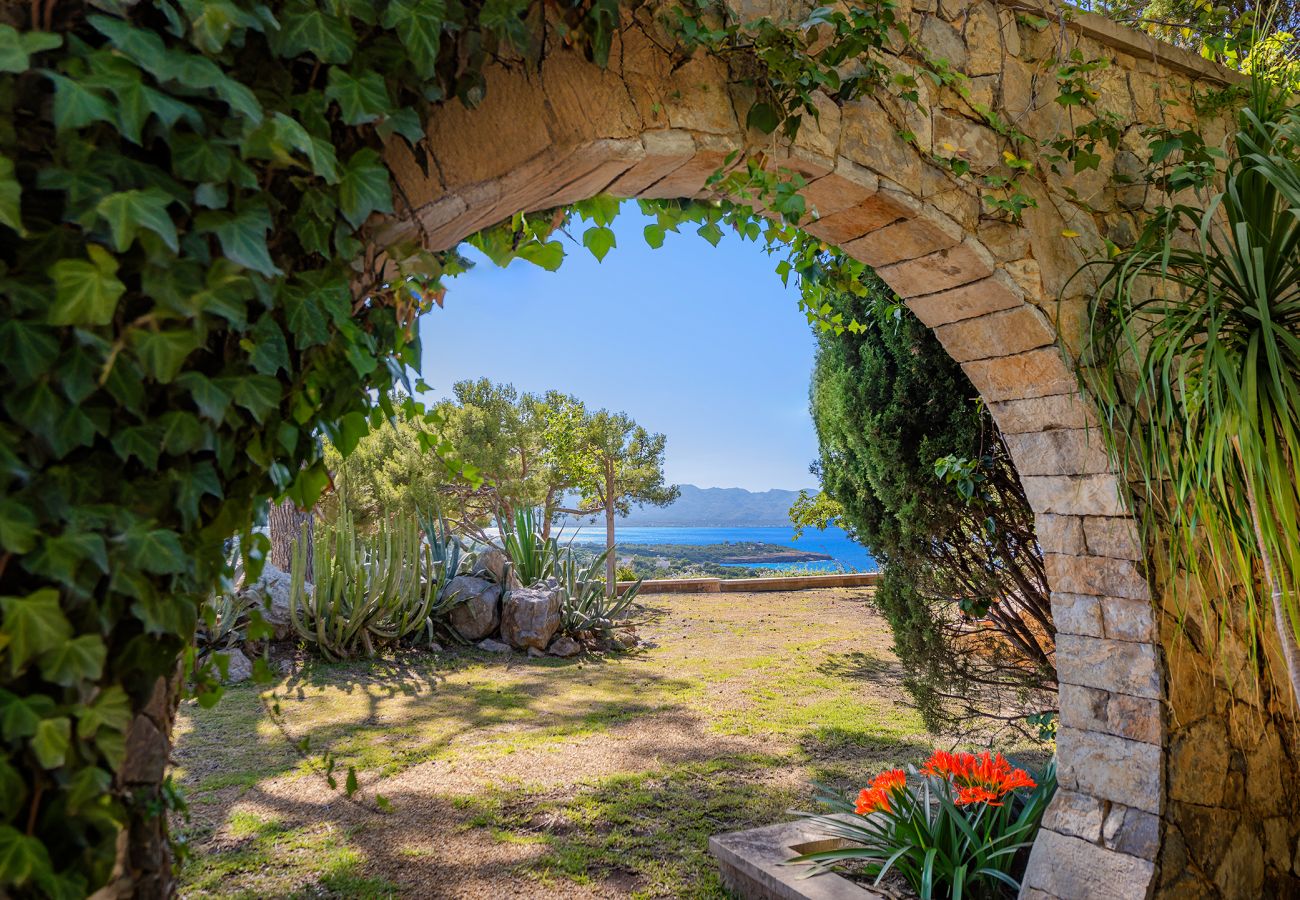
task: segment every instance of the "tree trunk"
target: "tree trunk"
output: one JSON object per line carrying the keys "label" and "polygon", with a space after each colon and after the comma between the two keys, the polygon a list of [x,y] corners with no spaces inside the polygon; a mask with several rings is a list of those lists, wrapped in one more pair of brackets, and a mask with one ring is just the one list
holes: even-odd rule
{"label": "tree trunk", "polygon": [[617,593],[617,586],[615,578],[616,566],[616,559],[613,550],[615,546],[615,513],[613,468],[612,463],[606,463],[605,488],[606,545],[608,553],[606,560],[606,591],[607,597],[615,597]]}
{"label": "tree trunk", "polygon": [[[287,498],[277,504],[272,504],[268,514],[271,548],[270,563],[285,572],[291,571],[295,545],[300,537],[303,524],[307,523],[307,534],[309,547],[312,539],[314,516],[312,509],[304,511],[297,508],[292,501]],[[314,583],[313,570],[313,554],[309,551],[306,555],[306,566],[305,581]]]}
{"label": "tree trunk", "polygon": [[173,741],[172,727],[180,695],[180,667],[172,678],[159,677],[145,707],[137,711],[128,729],[123,765],[117,774],[115,791],[127,798],[129,823],[118,835],[117,857],[108,883],[91,895],[89,900],[167,900],[176,894],[167,810],[163,795],[163,783]]}

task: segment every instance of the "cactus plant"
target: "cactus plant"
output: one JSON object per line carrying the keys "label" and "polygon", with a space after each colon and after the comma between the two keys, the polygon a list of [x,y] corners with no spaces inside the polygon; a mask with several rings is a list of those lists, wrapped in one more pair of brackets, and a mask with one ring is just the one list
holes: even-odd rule
{"label": "cactus plant", "polygon": [[366,539],[357,534],[350,511],[344,509],[333,523],[317,523],[313,552],[314,590],[308,593],[304,580],[309,542],[305,529],[295,548],[291,573],[290,618],[295,630],[303,639],[315,645],[327,659],[338,660],[358,655],[373,656],[379,648],[424,635],[433,640],[433,620],[440,608],[438,598],[447,570],[435,561],[433,548],[424,542],[419,524],[413,517],[380,523],[376,536]]}

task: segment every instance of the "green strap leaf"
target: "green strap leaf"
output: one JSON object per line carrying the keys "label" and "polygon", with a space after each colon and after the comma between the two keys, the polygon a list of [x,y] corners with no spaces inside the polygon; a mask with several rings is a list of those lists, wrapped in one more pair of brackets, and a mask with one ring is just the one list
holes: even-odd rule
{"label": "green strap leaf", "polygon": [[125,285],[116,277],[118,261],[104,248],[95,243],[87,246],[88,260],[62,259],[52,265],[48,271],[55,283],[55,299],[50,309],[48,321],[55,325],[105,325],[111,321],[119,299],[125,292]]}

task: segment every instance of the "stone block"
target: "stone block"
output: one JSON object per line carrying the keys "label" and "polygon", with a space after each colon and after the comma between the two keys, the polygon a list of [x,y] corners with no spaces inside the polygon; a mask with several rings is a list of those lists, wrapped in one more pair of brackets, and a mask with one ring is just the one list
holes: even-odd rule
{"label": "stone block", "polygon": [[1088,401],[1080,392],[1074,392],[1041,397],[1028,398],[989,404],[990,411],[1003,435],[1060,428],[1069,429],[1091,428],[1097,422]]}
{"label": "stone block", "polygon": [[1085,539],[1090,554],[1139,561],[1143,558],[1136,522],[1129,517],[1086,517],[1083,523]]}
{"label": "stone block", "polygon": [[1159,850],[1160,840],[1160,818],[1151,813],[1115,804],[1107,814],[1103,827],[1103,842],[1105,846],[1123,853],[1145,859],[1154,860]]}
{"label": "stone block", "polygon": [[1132,642],[1124,642],[1085,636],[1062,634],[1058,636],[1056,657],[1059,682],[1121,693],[1149,699],[1158,699],[1162,696],[1161,683],[1155,649],[1152,645]]}
{"label": "stone block", "polygon": [[941,214],[923,214],[885,226],[845,244],[841,248],[852,257],[876,268],[919,257],[954,246],[962,239],[962,228]]}
{"label": "stone block", "polygon": [[1083,553],[1085,549],[1082,518],[1075,516],[1064,516],[1046,513],[1035,516],[1035,532],[1040,548],[1043,552],[1073,554]]}
{"label": "stone block", "polygon": [[877,272],[901,297],[906,298],[936,292],[972,282],[989,276],[993,270],[993,258],[975,239],[967,237],[961,244],[914,259],[884,267]]}
{"label": "stone block", "polygon": [[1051,595],[1052,618],[1057,630],[1058,634],[1084,635],[1099,638],[1104,636],[1101,602],[1097,597],[1053,591]]}
{"label": "stone block", "polygon": [[1100,841],[1103,820],[1102,802],[1095,797],[1073,791],[1058,789],[1043,817],[1042,827],[1063,834],[1073,836],[1092,843]]}
{"label": "stone block", "polygon": [[935,334],[954,359],[963,362],[1012,355],[1051,345],[1055,340],[1054,332],[1046,317],[1035,308],[1026,303],[1017,307],[935,328]]}
{"label": "stone block", "polygon": [[691,158],[654,184],[638,192],[637,196],[649,199],[683,199],[707,195],[706,180],[725,165],[728,153],[722,150],[706,149],[698,149]]}
{"label": "stone block", "polygon": [[1061,684],[1059,688],[1059,704],[1062,724],[1079,729],[1102,732],[1146,743],[1160,745],[1162,733],[1161,708],[1159,700],[1112,693],[1110,691],[1077,685]]}
{"label": "stone block", "polygon": [[1058,347],[1046,347],[1013,356],[967,362],[961,366],[987,403],[1061,394],[1076,390],[1077,380]]}
{"label": "stone block", "polygon": [[[1049,582],[1054,590],[1074,593],[1134,600],[1149,601],[1150,595],[1148,584],[1133,561],[1101,557],[1049,553],[1044,555],[1044,563]],[[1125,614],[1121,610],[1116,616]]]}
{"label": "stone block", "polygon": [[812,182],[800,192],[806,201],[809,212],[815,212],[819,219],[864,203],[879,191],[879,180],[873,173],[845,158],[840,157],[833,172]]}
{"label": "stone block", "polygon": [[1144,599],[1128,599],[1116,597],[1106,597],[1102,602],[1102,612],[1106,637],[1113,640],[1153,642],[1158,638],[1151,601]]}
{"label": "stone block", "polygon": [[908,299],[906,304],[922,322],[931,328],[1021,306],[1024,302],[1023,294],[1015,283],[1004,273],[997,271],[989,277],[951,289]]}
{"label": "stone block", "polygon": [[955,113],[936,109],[933,114],[932,140],[934,154],[944,158],[959,158],[967,161],[979,169],[986,170],[994,167],[1000,162],[999,137],[990,128],[967,119]]}
{"label": "stone block", "polygon": [[830,244],[839,247],[874,230],[908,217],[916,215],[920,205],[907,195],[887,190],[881,190],[853,206],[844,209],[807,224],[805,230]]}
{"label": "stone block", "polygon": [[1062,787],[1153,813],[1159,813],[1162,773],[1162,752],[1160,746],[1129,740],[1111,735],[1063,726],[1057,732],[1058,776]]}
{"label": "stone block", "polygon": [[1110,460],[1099,432],[1085,429],[1053,429],[1041,431],[1004,434],[1004,440],[1015,462],[1017,471],[1021,476],[1046,475],[1088,475],[1103,474],[1111,471]]}
{"label": "stone block", "polygon": [[1022,476],[1021,482],[1031,507],[1038,513],[1090,516],[1123,516],[1126,511],[1120,496],[1115,478],[1110,475],[1062,476]]}
{"label": "stone block", "polygon": [[884,108],[876,97],[866,96],[860,99],[845,103],[842,110],[841,141],[840,152],[854,162],[901,184],[909,185],[919,183],[925,167],[921,155],[914,146],[900,137],[898,133],[900,127]]}
{"label": "stone block", "polygon": [[1150,861],[1118,852],[1074,837],[1043,828],[1032,848],[1024,882],[1023,897],[1031,891],[1038,891],[1057,900],[1146,900],[1155,872],[1155,865]]}
{"label": "stone block", "polygon": [[633,166],[609,186],[608,193],[618,197],[636,197],[656,183],[664,179],[674,171],[692,160],[696,149],[694,140],[688,132],[677,130],[647,132],[642,139],[644,154]]}

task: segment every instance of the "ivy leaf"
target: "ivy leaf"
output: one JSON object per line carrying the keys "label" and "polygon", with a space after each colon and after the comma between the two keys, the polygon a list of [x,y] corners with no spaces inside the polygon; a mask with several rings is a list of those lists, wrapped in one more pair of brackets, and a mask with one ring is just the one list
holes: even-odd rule
{"label": "ivy leaf", "polygon": [[354,228],[359,226],[374,212],[392,213],[393,209],[391,189],[388,172],[377,152],[365,147],[351,157],[339,185],[339,204],[342,215]]}
{"label": "ivy leaf", "polygon": [[70,745],[71,723],[69,717],[62,716],[42,719],[38,725],[35,733],[30,740],[29,745],[39,764],[46,769],[53,769],[63,765]]}
{"label": "ivy leaf", "polygon": [[37,530],[36,518],[26,504],[11,497],[0,501],[0,546],[8,552],[21,554],[29,551],[34,547]]}
{"label": "ivy leaf", "polygon": [[130,190],[111,194],[101,200],[95,210],[109,223],[115,248],[120,253],[127,250],[141,228],[151,231],[159,236],[170,250],[176,252],[180,249],[176,229],[167,207],[172,199],[159,188],[151,188],[146,190]]}
{"label": "ivy leaf", "polygon": [[59,343],[52,330],[34,322],[12,318],[8,321],[0,324],[0,359],[5,367],[21,386],[28,384],[50,369],[58,353]]}
{"label": "ivy leaf", "polygon": [[7,157],[0,154],[0,223],[24,236],[25,232],[21,220],[21,186],[16,177],[14,163]]}
{"label": "ivy leaf", "polygon": [[10,742],[33,735],[42,717],[56,708],[54,702],[48,695],[38,694],[21,697],[0,688],[0,735]]}
{"label": "ivy leaf", "polygon": [[56,48],[62,45],[62,36],[37,31],[20,32],[11,26],[6,24],[0,26],[0,72],[24,74],[30,67],[30,55],[46,50]]}
{"label": "ivy leaf", "polygon": [[112,784],[112,776],[105,770],[96,766],[79,769],[70,779],[67,790],[68,813],[75,815],[84,807],[107,794]]}
{"label": "ivy leaf", "polygon": [[60,535],[46,538],[42,543],[40,549],[30,561],[29,566],[32,570],[56,579],[65,584],[75,585],[77,571],[83,562],[90,561],[102,573],[107,574],[108,568],[106,548],[102,537],[92,532],[69,530]]}
{"label": "ivy leaf", "polygon": [[167,330],[133,329],[130,333],[131,343],[146,372],[160,383],[166,384],[174,380],[186,358],[202,344],[202,337],[190,329],[171,329]]}
{"label": "ivy leaf", "polygon": [[62,643],[42,655],[39,660],[40,671],[44,680],[66,687],[74,686],[80,681],[95,681],[101,676],[106,656],[106,648],[101,638],[94,634],[86,634]]}
{"label": "ivy leaf", "polygon": [[113,436],[112,442],[115,452],[124,462],[134,455],[148,470],[155,470],[162,447],[160,431],[156,426],[150,425],[126,427]]}
{"label": "ivy leaf", "polygon": [[711,222],[698,228],[696,232],[713,246],[716,247],[723,237],[723,233],[716,223]]}
{"label": "ivy leaf", "polygon": [[766,134],[772,134],[781,123],[782,117],[772,105],[766,102],[759,102],[751,106],[747,114],[746,121],[746,127],[756,129]]}
{"label": "ivy leaf", "polygon": [[0,884],[16,886],[21,886],[51,874],[52,870],[46,847],[38,837],[25,835],[10,825],[0,825]]}
{"label": "ivy leaf", "polygon": [[661,226],[657,224],[651,224],[644,227],[644,236],[647,243],[652,249],[657,249],[661,248],[665,240],[666,234],[666,230]]}
{"label": "ivy leaf", "polygon": [[376,121],[386,114],[390,106],[388,91],[382,76],[376,71],[366,71],[357,78],[338,67],[332,67],[329,71],[327,87],[325,91],[325,99],[338,103],[345,124],[352,125],[368,124]]}
{"label": "ivy leaf", "polygon": [[113,685],[100,692],[93,702],[76,710],[75,714],[78,720],[78,734],[84,738],[93,737],[101,728],[114,732],[125,733],[129,725],[131,717],[130,701],[123,688],[118,685]]}
{"label": "ivy leaf", "polygon": [[176,532],[166,529],[133,529],[125,534],[126,559],[133,566],[143,571],[154,574],[176,574],[185,572],[188,568],[187,558]]}
{"label": "ivy leaf", "polygon": [[28,661],[68,640],[73,629],[59,606],[59,591],[47,587],[23,597],[0,597],[0,634],[7,638],[6,649],[9,659],[11,675],[17,676]]}
{"label": "ivy leaf", "polygon": [[80,129],[98,121],[116,124],[116,117],[113,107],[107,99],[76,80],[51,72],[46,74],[55,84],[53,114],[56,130],[61,131]]}
{"label": "ivy leaf", "polygon": [[445,0],[394,0],[385,11],[380,23],[386,28],[395,28],[399,38],[406,49],[409,60],[419,75],[426,78],[434,74],[439,54],[442,27],[446,12]]}
{"label": "ivy leaf", "polygon": [[560,241],[553,240],[544,242],[536,241],[528,243],[521,247],[518,253],[519,258],[523,259],[551,272],[557,271],[563,263],[564,255],[564,248]]}
{"label": "ivy leaf", "polygon": [[176,380],[177,385],[189,391],[200,413],[215,424],[220,424],[230,403],[230,396],[205,375],[196,371],[188,371],[180,375]]}
{"label": "ivy leaf", "polygon": [[425,131],[418,114],[414,109],[407,107],[398,110],[389,112],[377,126],[377,131],[380,137],[386,139],[395,133],[405,137],[412,146],[425,138]]}
{"label": "ivy leaf", "polygon": [[281,387],[276,379],[263,375],[256,375],[240,379],[235,386],[233,394],[236,404],[250,412],[258,424],[262,424],[267,414],[278,408],[281,397]]}
{"label": "ivy leaf", "polygon": [[286,340],[282,330],[271,315],[265,313],[258,321],[250,336],[251,346],[250,363],[256,371],[263,375],[275,375],[281,368],[286,374],[290,372],[291,364]]}
{"label": "ivy leaf", "polygon": [[266,235],[272,226],[269,212],[263,206],[251,206],[235,214],[222,211],[205,211],[196,217],[195,226],[200,233],[211,233],[216,235],[227,258],[236,263],[268,277],[273,277],[282,274],[270,258]]}
{"label": "ivy leaf", "polygon": [[126,290],[125,286],[116,276],[118,261],[104,248],[96,244],[91,244],[86,248],[90,260],[62,259],[50,266],[49,273],[55,282],[55,299],[50,308],[48,322],[55,325],[104,325],[111,321],[119,299]]}
{"label": "ivy leaf", "polygon": [[22,775],[4,757],[0,757],[0,819],[10,820],[15,816],[25,800],[27,795],[27,789]]}
{"label": "ivy leaf", "polygon": [[608,227],[602,225],[589,228],[584,232],[582,242],[592,253],[598,261],[602,261],[605,256],[616,244],[614,232]]}
{"label": "ivy leaf", "polygon": [[309,52],[325,63],[346,63],[352,56],[355,46],[355,38],[346,20],[340,16],[328,15],[313,5],[296,4],[280,16],[281,29],[275,42],[277,52],[281,57],[290,58]]}

